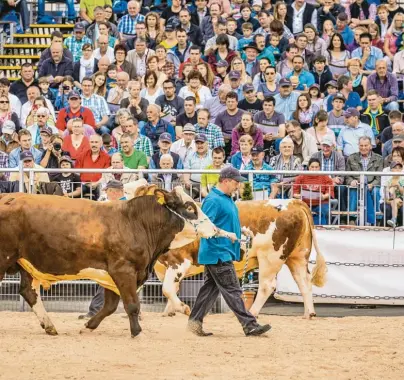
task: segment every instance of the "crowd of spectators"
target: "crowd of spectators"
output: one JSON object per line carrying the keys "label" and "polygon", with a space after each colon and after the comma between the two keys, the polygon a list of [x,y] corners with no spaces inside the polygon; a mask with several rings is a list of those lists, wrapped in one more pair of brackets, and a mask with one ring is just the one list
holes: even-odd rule
{"label": "crowd of spectators", "polygon": [[[72,35],[65,39],[59,31],[52,32],[51,46],[44,50],[36,68],[30,63],[23,63],[19,79],[11,83],[7,78],[0,78],[0,167],[19,167],[72,168],[72,174],[43,176],[35,181],[59,181],[65,196],[76,197],[89,193],[98,198],[109,180],[118,180],[126,183],[138,179],[136,174],[74,174],[74,168],[167,169],[218,169],[227,164],[253,172],[253,191],[256,199],[279,198],[298,198],[308,202],[318,223],[331,223],[330,207],[337,202],[339,211],[345,212],[351,224],[357,223],[360,179],[357,175],[271,175],[261,170],[360,171],[365,172],[402,171],[404,156],[404,127],[402,113],[404,66],[404,10],[393,0],[382,4],[377,0],[336,1],[332,0],[297,0],[290,2],[263,0],[197,0],[193,1],[175,0],[150,4],[129,1],[125,12],[117,18],[110,0],[85,1],[80,2],[80,21],[75,23]],[[392,227],[402,220],[403,181],[397,175],[384,177],[365,175],[366,224],[375,225],[384,217]],[[181,183],[194,198],[205,197],[218,180],[214,174],[184,174],[149,175],[148,179],[166,189]],[[11,180],[13,176],[3,174],[2,181]]]}

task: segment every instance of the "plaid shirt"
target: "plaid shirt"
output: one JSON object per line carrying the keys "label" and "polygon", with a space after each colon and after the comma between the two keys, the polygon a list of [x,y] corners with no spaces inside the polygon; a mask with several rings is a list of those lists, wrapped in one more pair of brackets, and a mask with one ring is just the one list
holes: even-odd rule
{"label": "plaid shirt", "polygon": [[334,169],[334,154],[331,154],[329,158],[326,158],[323,154],[322,165],[321,170],[324,171],[333,171]]}
{"label": "plaid shirt", "polygon": [[135,30],[136,24],[140,21],[145,21],[145,16],[140,14],[136,15],[133,19],[128,13],[127,15],[123,16],[119,22],[118,27],[118,32],[125,34],[131,35],[135,35],[136,34]]}
{"label": "plaid shirt", "polygon": [[209,149],[213,149],[220,146],[224,147],[226,145],[225,144],[222,132],[219,126],[216,125],[210,122],[206,128],[201,127],[198,123],[196,124],[195,125],[195,129],[197,134],[205,134],[208,140],[209,148]]}
{"label": "plaid shirt", "polygon": [[174,64],[171,62],[166,60],[165,64],[159,70],[165,74],[166,74],[167,78],[171,79],[174,76],[175,68]]}
{"label": "plaid shirt", "polygon": [[134,149],[142,152],[148,157],[152,157],[153,153],[153,146],[151,140],[147,137],[139,134],[138,137],[134,143]]}
{"label": "plaid shirt", "polygon": [[360,159],[363,169],[363,171],[367,171],[370,158],[371,158],[371,152],[365,157],[362,155],[360,155]]}
{"label": "plaid shirt", "polygon": [[86,36],[82,36],[84,37],[80,40],[77,40],[75,36],[69,36],[64,42],[66,47],[69,49],[73,56],[73,62],[75,62],[79,61],[82,56],[82,48],[84,44],[88,43],[92,45],[92,41]]}
{"label": "plaid shirt", "polygon": [[89,108],[93,113],[96,123],[98,123],[102,120],[103,116],[109,116],[110,114],[109,108],[107,103],[105,99],[98,95],[94,94],[89,98],[85,98],[82,94],[82,106],[85,107]]}
{"label": "plaid shirt", "polygon": [[[8,155],[5,153],[0,151],[0,168],[7,168],[9,167],[8,162]],[[10,173],[1,173],[1,170],[0,172],[0,181],[5,180],[3,179],[8,180],[9,176]]]}

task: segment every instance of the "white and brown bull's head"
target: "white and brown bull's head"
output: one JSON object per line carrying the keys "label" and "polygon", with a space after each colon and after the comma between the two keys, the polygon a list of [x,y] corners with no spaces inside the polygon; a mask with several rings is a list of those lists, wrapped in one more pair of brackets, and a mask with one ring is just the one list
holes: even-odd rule
{"label": "white and brown bull's head", "polygon": [[188,195],[185,192],[181,186],[176,186],[170,193],[164,190],[158,189],[153,192],[160,204],[164,205],[172,212],[184,221],[184,229],[179,233],[177,235],[170,245],[170,249],[178,248],[190,243],[199,237],[206,238],[211,238],[217,236],[222,236],[227,237],[233,240],[236,238],[234,234],[228,233],[217,228],[203,212],[196,202]]}

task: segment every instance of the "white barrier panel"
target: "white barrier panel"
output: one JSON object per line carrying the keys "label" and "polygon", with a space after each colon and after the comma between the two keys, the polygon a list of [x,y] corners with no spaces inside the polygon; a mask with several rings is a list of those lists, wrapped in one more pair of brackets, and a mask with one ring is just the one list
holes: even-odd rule
{"label": "white barrier panel", "polygon": [[[313,286],[314,302],[319,303],[375,304],[394,305],[404,305],[404,229],[400,228],[396,232],[380,229],[360,229],[348,228],[317,229],[316,233],[320,249],[326,260],[328,269],[326,285],[322,288]],[[274,297],[281,300],[296,302],[302,302],[302,297],[287,267],[284,265],[277,277],[277,289]],[[316,255],[313,247],[310,259],[314,261]],[[312,262],[310,268],[314,267]]]}

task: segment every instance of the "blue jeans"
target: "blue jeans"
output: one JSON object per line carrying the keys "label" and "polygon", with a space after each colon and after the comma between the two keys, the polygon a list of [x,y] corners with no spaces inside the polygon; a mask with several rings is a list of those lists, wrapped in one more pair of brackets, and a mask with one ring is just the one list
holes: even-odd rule
{"label": "blue jeans", "polygon": [[[77,20],[76,19],[76,12],[74,6],[74,0],[64,0],[66,1],[67,9],[67,19],[73,21]],[[45,16],[45,0],[38,0],[38,17],[37,15],[38,20]],[[62,2],[64,1],[59,1]]]}
{"label": "blue jeans", "polygon": [[101,126],[100,128],[96,129],[96,133],[100,135],[104,134],[105,133],[110,134],[111,132],[109,128],[105,126]]}
{"label": "blue jeans", "polygon": [[329,221],[329,206],[328,202],[323,204],[311,207],[311,212],[316,214],[314,215],[313,216],[313,220],[315,225],[327,225]]}
{"label": "blue jeans", "polygon": [[384,106],[384,110],[390,111],[395,110],[399,110],[399,103],[395,101],[394,101],[392,102],[391,102]]}
{"label": "blue jeans", "polygon": [[[376,214],[380,209],[380,187],[376,186],[375,188],[374,186],[370,192],[367,188],[365,191],[366,192],[365,196],[366,218],[366,223],[371,223],[369,224],[375,225],[376,221]],[[358,189],[349,189],[349,211],[352,212],[357,211],[358,201]]]}

